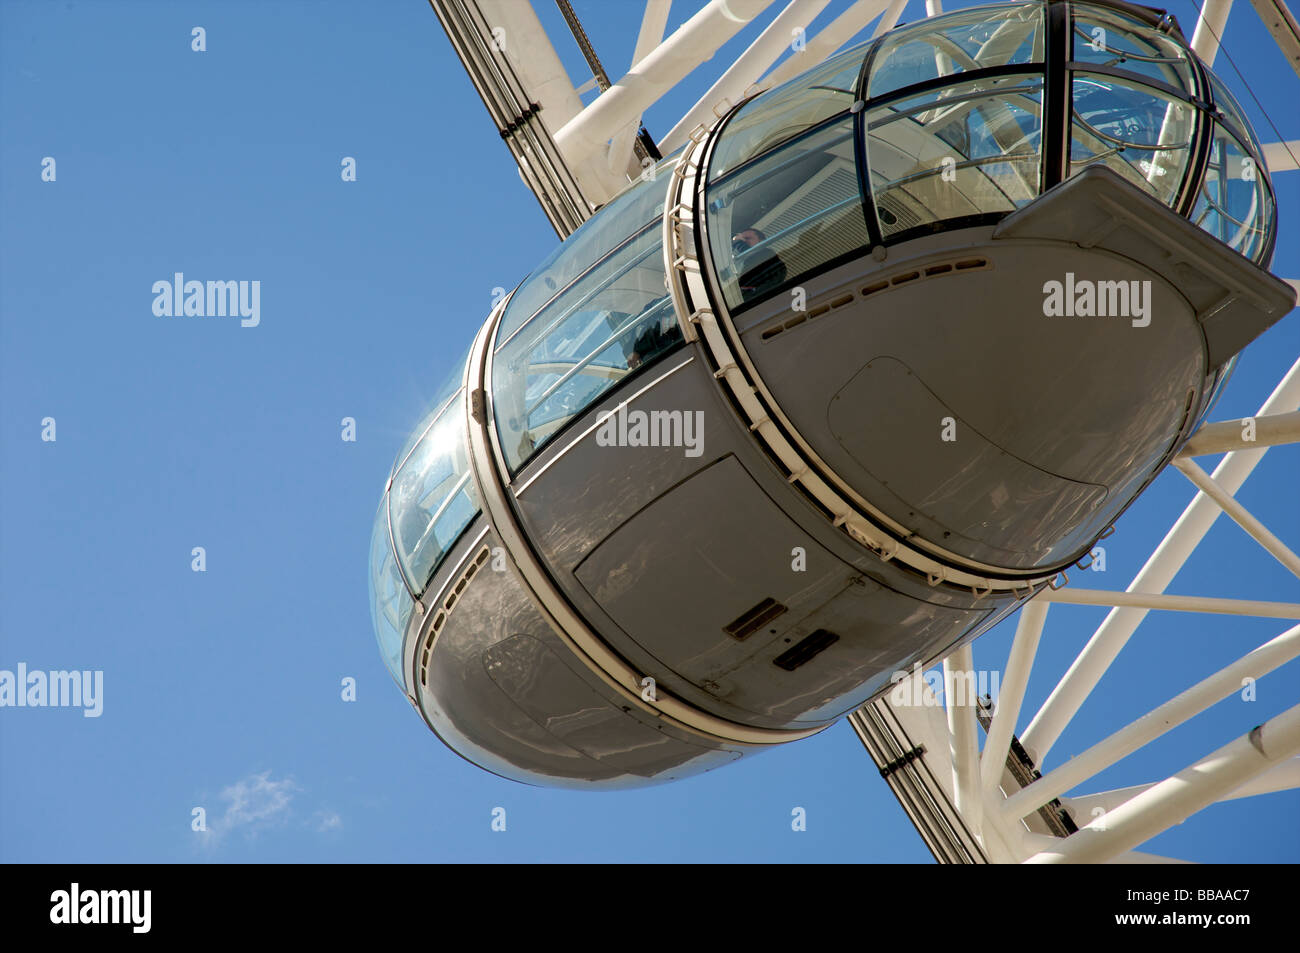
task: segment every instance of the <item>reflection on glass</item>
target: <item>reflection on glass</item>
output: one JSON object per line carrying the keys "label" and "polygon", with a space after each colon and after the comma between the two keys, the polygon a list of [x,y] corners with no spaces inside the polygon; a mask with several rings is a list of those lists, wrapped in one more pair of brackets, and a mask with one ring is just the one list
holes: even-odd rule
{"label": "reflection on glass", "polygon": [[781,142],[849,109],[856,98],[855,91],[866,50],[866,45],[860,45],[829,59],[820,67],[756,98],[740,108],[727,124],[710,160],[710,178],[716,180]]}
{"label": "reflection on glass", "polygon": [[578,280],[613,248],[651,219],[662,215],[668,180],[679,156],[675,153],[666,158],[608,203],[570,235],[518,288],[511,297],[498,332],[498,341],[506,340],[553,298],[574,281]]}
{"label": "reflection on glass", "polygon": [[1207,70],[1215,106],[1222,114],[1228,126],[1237,137],[1244,140],[1250,147],[1253,154],[1259,157],[1262,153],[1262,147],[1251,125],[1247,122],[1245,114],[1239,102],[1216,75]]}
{"label": "reflection on glass", "polygon": [[1072,60],[1081,65],[1099,65],[1119,69],[1170,85],[1189,94],[1195,91],[1192,68],[1187,49],[1171,37],[1155,30],[1138,20],[1111,9],[1081,4],[1070,4],[1073,11],[1073,45]]}
{"label": "reflection on glass", "polygon": [[962,72],[1000,66],[1043,62],[1043,21],[1041,4],[1029,3],[980,8],[944,17],[941,26],[924,21],[886,35],[873,61],[868,87],[868,98],[876,98],[911,85]]}
{"label": "reflection on glass", "polygon": [[413,607],[413,602],[405,588],[393,557],[389,536],[387,497],[381,502],[372,533],[370,552],[369,592],[373,627],[385,665],[398,683],[403,684],[401,657],[403,638]]}
{"label": "reflection on glass", "polygon": [[1256,162],[1237,139],[1220,124],[1216,123],[1209,162],[1204,181],[1191,217],[1194,223],[1246,257],[1261,262],[1268,246],[1268,229],[1272,219],[1272,200]]}
{"label": "reflection on glass", "polygon": [[393,541],[399,565],[413,593],[420,595],[434,570],[463,530],[479,511],[477,492],[469,470],[466,442],[463,394],[463,389],[451,398],[396,472],[389,494],[389,508]]}
{"label": "reflection on glass", "polygon": [[999,77],[959,83],[875,108],[867,114],[867,154],[880,228],[885,237],[922,225],[977,214],[1011,211],[1037,197],[1040,177],[1042,79],[1036,75]]}
{"label": "reflection on glass", "polygon": [[779,287],[846,253],[865,247],[868,241],[855,162],[853,119],[849,116],[783,144],[728,178],[711,182],[708,188],[708,228],[713,259],[730,310],[761,300]]}
{"label": "reflection on glass", "polygon": [[1076,73],[1073,80],[1073,108],[1070,142],[1070,174],[1074,176],[1090,165],[1102,164],[1171,206],[1179,195],[1189,159],[1196,114],[1188,104],[1140,84],[1098,74]]}
{"label": "reflection on glass", "polygon": [[433,409],[429,413],[409,436],[394,461],[390,476],[394,475],[413,450],[417,442],[443,413],[452,398],[463,386],[464,370],[468,360],[471,343],[465,349],[458,360],[452,362],[451,369],[429,403]]}
{"label": "reflection on glass", "polygon": [[665,284],[661,220],[657,217],[641,223],[629,238],[616,241],[611,251],[531,318],[522,328],[504,338],[499,330],[493,362],[493,407],[501,451],[513,473],[556,432],[622,378],[661,355],[683,340]]}

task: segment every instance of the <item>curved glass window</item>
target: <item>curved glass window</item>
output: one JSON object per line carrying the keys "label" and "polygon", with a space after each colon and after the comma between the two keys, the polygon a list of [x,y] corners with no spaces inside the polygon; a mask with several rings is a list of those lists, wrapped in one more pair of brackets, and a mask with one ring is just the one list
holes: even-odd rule
{"label": "curved glass window", "polygon": [[[1068,18],[1050,18],[1051,41],[1045,3],[995,4],[925,19],[832,58],[811,73],[745,102],[723,126],[710,153],[705,209],[710,249],[723,296],[732,311],[750,306],[874,242],[902,241],[920,232],[988,223],[1035,200],[1043,191],[1095,164],[1107,167],[1172,208],[1185,212],[1195,203],[1194,222],[1258,261],[1270,253],[1276,216],[1258,142],[1235,100],[1219,80],[1201,65],[1171,20],[1148,21],[1118,4],[1071,2]],[[1048,76],[1062,69],[1070,96],[1068,103],[1047,105]],[[855,172],[859,185],[864,225],[852,214]],[[1046,63],[1048,48],[1063,51],[1065,63]],[[866,62],[866,76],[854,83],[854,60]]]}
{"label": "curved glass window", "polygon": [[463,530],[479,511],[477,492],[469,468],[462,388],[435,413],[404,462],[397,467],[389,493],[389,511],[393,544],[398,565],[413,595],[421,595],[434,570]]}
{"label": "curved glass window", "polygon": [[[662,216],[668,178],[675,158],[660,164],[656,173],[611,202],[569,238],[545,268],[534,273],[510,301],[496,336],[492,375],[493,411],[502,453],[512,474],[540,447],[609,388],[683,341],[666,285],[663,257]],[[565,248],[586,261],[593,246],[585,232],[594,225],[603,242],[603,254],[579,270],[568,262]],[[539,284],[549,288],[547,266],[554,270],[557,288],[535,313],[520,318],[540,296],[531,292],[521,299],[519,294]]]}
{"label": "curved glass window", "polygon": [[1193,222],[1244,256],[1257,260],[1261,259],[1267,248],[1269,224],[1273,221],[1273,200],[1255,160],[1237,138],[1221,124],[1216,124],[1207,169],[1191,217]]}
{"label": "curved glass window", "polygon": [[371,535],[369,588],[372,623],[385,664],[399,684],[403,683],[401,660],[402,642],[414,608],[414,599],[421,595],[443,558],[481,509],[468,463],[463,378],[468,350],[435,395],[434,407],[408,439],[395,462],[388,489],[381,502]]}
{"label": "curved glass window", "polygon": [[986,68],[1043,62],[1043,20],[1041,4],[1031,3],[982,7],[945,16],[932,22],[928,19],[885,35],[872,61],[867,93],[873,99],[907,87],[949,75]]}
{"label": "curved glass window", "polygon": [[678,156],[674,154],[657,164],[653,171],[615,197],[570,235],[513,293],[497,334],[497,340],[504,342],[562,291],[592,270],[608,253],[647,222],[662,215],[667,186],[666,176],[675,167]]}
{"label": "curved glass window", "polygon": [[384,663],[399,685],[404,684],[401,660],[404,635],[413,609],[413,601],[406,589],[394,559],[390,542],[388,518],[388,503],[386,494],[379,507],[372,533],[370,556],[369,591],[372,623]]}
{"label": "curved glass window", "polygon": [[896,99],[866,114],[868,167],[881,232],[885,237],[930,223],[993,212],[1010,212],[1039,195],[1042,129],[1042,78],[1037,74],[992,77],[956,83],[909,98]]}
{"label": "curved glass window", "polygon": [[1171,86],[1188,94],[1195,93],[1194,73],[1188,50],[1169,35],[1161,33],[1142,22],[1115,10],[1102,7],[1073,4],[1072,66],[1114,68]]}
{"label": "curved glass window", "polygon": [[709,186],[708,229],[713,257],[727,304],[733,310],[846,253],[868,246],[868,239],[856,169],[854,123],[851,117],[827,124],[778,147],[730,177]]}
{"label": "curved glass window", "polygon": [[821,66],[744,104],[727,123],[725,134],[715,147],[710,162],[710,174],[713,179],[722,178],[745,162],[778,144],[832,117],[848,111],[856,99],[856,89],[866,49],[864,44],[830,58]]}
{"label": "curved glass window", "polygon": [[1150,87],[1106,74],[1075,73],[1070,141],[1070,175],[1077,174],[1091,165],[1104,164],[1133,184],[1144,189],[1167,204],[1173,204],[1181,192],[1190,157],[1196,112],[1189,104]]}

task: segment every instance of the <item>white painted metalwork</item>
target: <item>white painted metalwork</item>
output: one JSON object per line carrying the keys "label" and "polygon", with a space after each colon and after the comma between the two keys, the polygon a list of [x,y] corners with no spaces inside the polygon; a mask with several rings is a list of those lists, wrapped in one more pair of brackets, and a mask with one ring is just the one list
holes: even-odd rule
{"label": "white painted metalwork", "polygon": [[1300,168],[1300,140],[1290,140],[1282,142],[1265,143],[1261,146],[1269,173],[1274,174],[1285,171],[1295,171]]}
{"label": "white painted metalwork", "polygon": [[706,93],[664,137],[660,144],[661,152],[669,153],[685,143],[691,130],[702,124],[711,125],[721,110],[737,103],[746,89],[758,81],[784,51],[791,48],[798,31],[804,31],[813,19],[831,0],[792,0],[751,45],[723,74]]}
{"label": "white painted metalwork", "polygon": [[1191,43],[1192,49],[1209,66],[1213,66],[1219,50],[1222,37],[1234,0],[1204,0],[1200,15],[1196,24]]}

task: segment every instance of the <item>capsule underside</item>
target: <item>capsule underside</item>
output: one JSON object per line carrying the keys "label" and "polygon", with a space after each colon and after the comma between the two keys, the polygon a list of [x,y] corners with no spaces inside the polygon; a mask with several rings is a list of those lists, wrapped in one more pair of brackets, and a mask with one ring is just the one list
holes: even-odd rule
{"label": "capsule underside", "polygon": [[[453,384],[399,457],[375,527],[371,578],[376,627],[388,666],[437,735],[468,760],[508,778],[553,785],[620,788],[678,779],[818,730],[995,623],[1090,548],[1190,436],[1237,351],[1288,310],[1292,299],[1266,271],[1275,226],[1270,188],[1249,126],[1177,34],[1107,5],[1073,4],[1065,20],[1035,4],[1009,4],[931,19],[844,54],[735,110],[703,140],[604,207],[493,312]],[[1085,43],[1098,26],[1108,31],[1109,58]]]}

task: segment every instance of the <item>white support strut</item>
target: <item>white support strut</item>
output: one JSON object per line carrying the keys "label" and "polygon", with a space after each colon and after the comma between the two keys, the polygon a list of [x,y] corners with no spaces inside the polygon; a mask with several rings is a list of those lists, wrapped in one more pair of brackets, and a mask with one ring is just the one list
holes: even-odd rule
{"label": "white support strut", "polygon": [[[1027,727],[1021,740],[1037,764],[1042,764],[1043,759],[1149,611],[1143,608],[1119,607],[1111,611]],[[1206,494],[1198,493],[1128,587],[1129,592],[1162,593],[1212,526],[1221,511]],[[1267,447],[1229,452],[1214,471],[1214,480],[1229,493],[1235,493],[1265,454]],[[1255,417],[1294,412],[1300,408],[1300,360],[1295,361]]]}
{"label": "white support strut", "polygon": [[1232,5],[1232,0],[1205,0],[1201,13],[1196,24],[1191,44],[1193,50],[1207,66],[1213,67]]}
{"label": "white support strut", "polygon": [[1300,626],[1295,626],[1094,745],[1006,799],[1001,809],[1008,820],[1013,820],[1037,809],[1226,697],[1241,689],[1244,679],[1257,679],[1300,655]]}
{"label": "white support strut", "polygon": [[1030,858],[1027,863],[1093,863],[1105,861],[1139,845],[1238,788],[1243,784],[1300,751],[1300,705],[1297,705],[1100,817],[1068,838]]}

